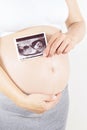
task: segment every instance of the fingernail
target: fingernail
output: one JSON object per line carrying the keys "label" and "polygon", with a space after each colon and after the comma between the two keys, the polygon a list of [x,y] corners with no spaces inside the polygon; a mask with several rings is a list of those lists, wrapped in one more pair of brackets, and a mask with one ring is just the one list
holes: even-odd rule
{"label": "fingernail", "polygon": [[43,56],[46,56],[46,53],[43,53]]}
{"label": "fingernail", "polygon": [[55,100],[57,97],[55,94],[52,98]]}

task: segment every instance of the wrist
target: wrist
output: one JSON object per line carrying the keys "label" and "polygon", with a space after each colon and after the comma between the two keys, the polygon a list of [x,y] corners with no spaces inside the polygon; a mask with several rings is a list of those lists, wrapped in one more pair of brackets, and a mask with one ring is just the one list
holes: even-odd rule
{"label": "wrist", "polygon": [[18,98],[17,102],[16,102],[18,106],[19,106],[24,108],[26,106],[27,98],[28,95],[27,95],[23,93],[21,94],[20,95]]}

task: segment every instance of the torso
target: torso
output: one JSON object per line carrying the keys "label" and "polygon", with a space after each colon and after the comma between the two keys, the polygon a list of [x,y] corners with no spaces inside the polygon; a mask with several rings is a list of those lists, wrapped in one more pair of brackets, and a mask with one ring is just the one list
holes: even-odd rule
{"label": "torso", "polygon": [[9,35],[11,36],[6,36],[0,39],[0,51],[1,61],[2,65],[11,78],[21,90],[26,93],[39,93],[50,94],[54,94],[59,92],[63,90],[67,84],[69,75],[69,63],[68,56],[67,54],[63,55],[58,55],[56,54],[52,57],[47,58],[42,55],[42,56],[35,57],[33,58],[29,58],[25,60],[19,61],[17,58],[17,56],[15,46],[13,40],[14,37],[18,36],[27,35],[27,34],[30,35],[38,32],[38,33],[43,31],[45,32],[47,37],[47,41],[49,41],[49,39],[52,35],[54,33],[59,30],[57,28],[49,26],[35,26],[37,27],[32,27],[24,30],[20,32]]}
{"label": "torso", "polygon": [[68,8],[66,4],[65,0],[51,0],[53,1],[47,0],[42,0],[44,1],[38,0],[12,0],[7,1],[9,0],[4,1],[4,0],[0,3],[0,17],[1,15],[0,24],[0,35],[3,35],[3,33],[16,32],[19,30],[26,28],[28,28],[23,31],[19,31],[18,33],[14,33],[10,35],[3,37],[0,38],[0,55],[2,67],[4,68],[10,77],[18,87],[26,93],[42,93],[49,94],[58,93],[58,92],[63,90],[67,84],[69,75],[69,63],[68,56],[67,54],[63,55],[58,55],[56,54],[52,57],[48,58],[41,56],[25,59],[27,60],[19,61],[17,58],[16,50],[14,44],[13,39],[15,36],[19,36],[26,35],[24,34],[30,35],[35,33],[44,32],[46,33],[47,39],[49,42],[49,38],[59,29],[62,29],[62,26],[65,22],[68,16]]}

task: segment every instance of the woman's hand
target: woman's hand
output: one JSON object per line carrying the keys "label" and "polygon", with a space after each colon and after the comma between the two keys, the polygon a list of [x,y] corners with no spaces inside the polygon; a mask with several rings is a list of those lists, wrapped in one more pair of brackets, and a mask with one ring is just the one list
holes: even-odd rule
{"label": "woman's hand", "polygon": [[74,37],[72,37],[74,36],[69,34],[69,33],[55,32],[57,33],[54,33],[48,42],[47,46],[43,53],[44,56],[51,56],[55,54],[55,53],[60,54],[62,53],[63,54],[67,53],[72,49],[74,48],[77,42],[76,38]]}
{"label": "woman's hand", "polygon": [[50,95],[40,94],[35,94],[25,95],[25,97],[23,99],[21,104],[19,105],[22,107],[26,109],[39,114],[40,113],[42,113],[50,109],[59,102],[60,96],[61,98],[61,93],[60,93],[56,95],[56,99],[55,97],[53,98],[54,97]]}

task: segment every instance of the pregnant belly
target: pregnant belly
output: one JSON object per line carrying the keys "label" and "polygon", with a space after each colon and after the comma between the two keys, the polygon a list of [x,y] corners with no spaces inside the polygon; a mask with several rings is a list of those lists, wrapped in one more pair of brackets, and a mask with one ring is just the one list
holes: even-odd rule
{"label": "pregnant belly", "polygon": [[[29,93],[36,93],[51,94],[55,94],[63,90],[67,84],[69,76],[69,63],[68,56],[67,54],[63,55],[62,54],[60,55],[55,54],[54,56],[50,57],[38,56],[39,57],[29,58],[25,60],[18,60],[17,57],[15,45],[13,41],[13,38],[16,36],[24,35],[25,34],[29,34],[29,30],[30,32],[30,34],[36,32],[44,31],[47,33],[45,34],[51,33],[51,34],[55,32],[57,29],[54,28],[50,30],[50,27],[47,28],[39,27],[35,29],[28,29],[18,33],[12,34],[11,34],[0,39],[0,49],[1,63],[3,67],[15,84],[24,92],[28,94]],[[48,37],[47,40],[48,42]]]}

